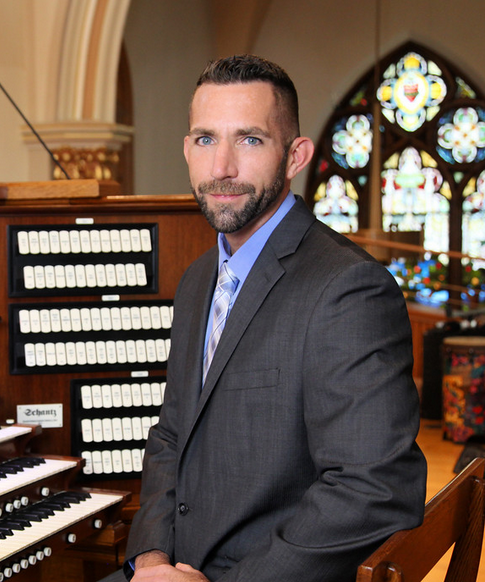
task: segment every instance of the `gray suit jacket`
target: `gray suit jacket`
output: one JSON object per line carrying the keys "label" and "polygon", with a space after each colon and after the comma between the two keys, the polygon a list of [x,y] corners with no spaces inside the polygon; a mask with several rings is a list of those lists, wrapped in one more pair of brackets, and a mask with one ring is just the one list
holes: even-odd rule
{"label": "gray suit jacket", "polygon": [[231,312],[201,393],[202,355],[206,322],[217,272],[217,247],[207,252],[188,269],[177,290],[166,394],[159,422],[151,431],[145,454],[141,507],[133,523],[126,557],[156,548],[204,572],[211,581],[237,582],[341,582],[354,580],[357,565],[395,530],[416,526],[422,518],[425,494],[426,464],[414,441],[419,422],[417,393],[411,377],[412,359],[411,334],[406,307],[400,290],[386,270],[347,239],[318,222],[300,199],[273,233],[251,271]]}

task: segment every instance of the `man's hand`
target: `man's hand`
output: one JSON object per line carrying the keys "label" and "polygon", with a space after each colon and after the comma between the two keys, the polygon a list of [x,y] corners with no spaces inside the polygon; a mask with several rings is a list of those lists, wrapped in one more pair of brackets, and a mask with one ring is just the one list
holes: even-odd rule
{"label": "man's hand", "polygon": [[135,565],[135,574],[131,582],[209,582],[209,580],[199,571],[186,564],[177,563],[175,567],[171,565],[168,556],[162,552],[158,551],[152,551],[140,555],[136,558]]}

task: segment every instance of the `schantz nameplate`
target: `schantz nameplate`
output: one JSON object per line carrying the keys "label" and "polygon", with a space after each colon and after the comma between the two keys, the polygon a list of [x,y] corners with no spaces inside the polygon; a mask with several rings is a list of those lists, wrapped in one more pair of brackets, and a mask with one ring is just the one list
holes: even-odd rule
{"label": "schantz nameplate", "polygon": [[63,404],[33,404],[31,405],[17,405],[17,422],[23,424],[38,424],[45,428],[59,428],[63,427]]}

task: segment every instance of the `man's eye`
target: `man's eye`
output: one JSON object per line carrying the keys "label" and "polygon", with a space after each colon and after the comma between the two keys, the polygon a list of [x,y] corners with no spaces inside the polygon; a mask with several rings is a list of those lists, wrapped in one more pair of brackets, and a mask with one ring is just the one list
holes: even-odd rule
{"label": "man's eye", "polygon": [[247,136],[245,139],[245,143],[249,145],[257,145],[261,143],[261,140],[258,138],[251,136]]}
{"label": "man's eye", "polygon": [[212,138],[211,138],[207,136],[202,136],[198,138],[197,143],[201,145],[210,145],[212,142]]}

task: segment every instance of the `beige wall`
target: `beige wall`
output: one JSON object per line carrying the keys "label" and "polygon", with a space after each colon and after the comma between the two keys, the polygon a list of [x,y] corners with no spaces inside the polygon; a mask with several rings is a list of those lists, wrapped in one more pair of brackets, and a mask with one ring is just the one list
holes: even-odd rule
{"label": "beige wall", "polygon": [[[230,23],[236,31],[246,8],[255,4],[246,0],[132,0],[126,20],[125,39],[133,77],[135,108],[135,194],[143,194],[188,192],[188,185],[182,151],[182,140],[186,127],[187,104],[197,75],[207,60],[216,56],[222,45],[227,55],[244,46],[283,65],[294,79],[300,93],[302,132],[316,139],[331,110],[353,83],[372,65],[375,55],[375,0],[265,0],[265,12],[257,13],[259,20],[247,34],[248,43],[242,42],[240,34],[234,34],[234,48],[231,44]],[[0,20],[3,24],[0,39],[0,82],[6,86],[33,122],[49,123],[49,102],[54,102],[56,80],[54,72],[59,58],[58,39],[62,31],[62,10],[53,15],[53,5],[66,5],[86,0],[0,0]],[[485,38],[479,30],[485,18],[485,1],[476,0],[381,0],[381,55],[385,54],[407,40],[416,40],[453,62],[475,80],[485,93]],[[0,182],[38,179],[29,167],[27,149],[21,135],[22,120],[0,93]],[[295,181],[295,190],[303,191],[305,175]],[[215,9],[225,11],[221,18],[213,18]]]}

